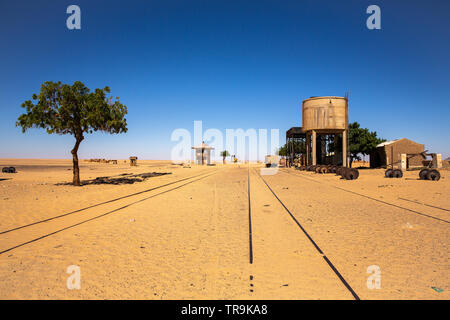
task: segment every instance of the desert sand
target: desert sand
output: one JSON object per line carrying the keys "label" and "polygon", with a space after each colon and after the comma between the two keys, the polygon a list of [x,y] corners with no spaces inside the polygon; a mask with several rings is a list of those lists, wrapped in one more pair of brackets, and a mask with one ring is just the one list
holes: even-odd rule
{"label": "desert sand", "polygon": [[[131,167],[122,160],[116,165],[82,161],[80,167],[82,181],[104,176],[124,178],[143,173],[169,173],[130,184],[93,184],[76,187],[65,184],[72,179],[71,160],[40,160],[0,159],[0,166],[16,166],[17,174],[0,173],[0,299],[356,299],[450,299],[449,272],[450,170],[441,170],[441,181],[421,181],[416,171],[406,172],[402,179],[385,179],[382,170],[361,169],[359,180],[345,181],[333,174],[323,175],[282,167],[276,175],[260,175],[261,164],[231,164],[185,168],[167,161],[138,161],[138,167]],[[71,265],[79,266],[81,273],[81,289],[67,289],[67,268]],[[381,271],[380,289],[369,289],[367,267],[377,265]]]}

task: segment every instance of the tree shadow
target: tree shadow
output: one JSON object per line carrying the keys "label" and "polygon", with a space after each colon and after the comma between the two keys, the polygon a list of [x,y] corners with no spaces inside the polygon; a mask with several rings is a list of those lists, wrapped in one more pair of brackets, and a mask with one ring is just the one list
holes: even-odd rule
{"label": "tree shadow", "polygon": [[[132,184],[142,182],[150,178],[165,175],[172,173],[161,173],[153,172],[151,173],[146,173],[138,174],[134,175],[124,174],[118,177],[117,176],[111,177],[105,176],[107,177],[98,177],[94,179],[86,180],[82,180],[81,183],[83,185],[102,185],[106,184],[111,185],[115,185]],[[55,185],[72,185],[72,183],[67,182],[65,183],[58,183]]]}

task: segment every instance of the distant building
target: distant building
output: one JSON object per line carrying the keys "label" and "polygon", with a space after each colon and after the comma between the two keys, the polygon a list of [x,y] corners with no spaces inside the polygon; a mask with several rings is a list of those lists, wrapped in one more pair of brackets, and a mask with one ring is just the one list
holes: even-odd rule
{"label": "distant building", "polygon": [[205,164],[210,165],[211,163],[211,152],[214,148],[202,142],[202,143],[191,148],[195,150],[195,163],[200,165],[204,165]]}
{"label": "distant building", "polygon": [[410,140],[405,138],[384,142],[378,145],[375,151],[370,154],[370,167],[373,168],[383,167],[385,168],[389,166],[394,162],[394,167],[398,167],[401,160],[401,154],[408,154],[411,156],[407,156],[407,167],[419,167],[423,165],[422,162],[424,159],[424,157],[418,153],[425,152],[425,145]]}
{"label": "distant building", "polygon": [[133,156],[129,158],[130,160],[130,166],[137,166],[137,162],[138,158],[139,157]]}

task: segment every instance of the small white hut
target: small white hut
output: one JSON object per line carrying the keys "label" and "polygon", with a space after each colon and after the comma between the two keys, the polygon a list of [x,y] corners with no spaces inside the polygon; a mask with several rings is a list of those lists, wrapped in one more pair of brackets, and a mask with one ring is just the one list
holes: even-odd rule
{"label": "small white hut", "polygon": [[195,150],[195,163],[200,165],[204,165],[205,164],[210,165],[211,163],[211,152],[214,148],[202,142],[202,143],[191,148]]}

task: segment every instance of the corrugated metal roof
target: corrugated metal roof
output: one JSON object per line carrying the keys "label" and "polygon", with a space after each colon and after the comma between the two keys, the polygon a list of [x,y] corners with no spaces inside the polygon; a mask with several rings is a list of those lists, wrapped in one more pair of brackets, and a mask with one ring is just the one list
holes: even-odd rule
{"label": "corrugated metal roof", "polygon": [[391,144],[399,140],[397,139],[395,140],[388,141],[378,144],[377,147],[383,147],[383,146]]}

